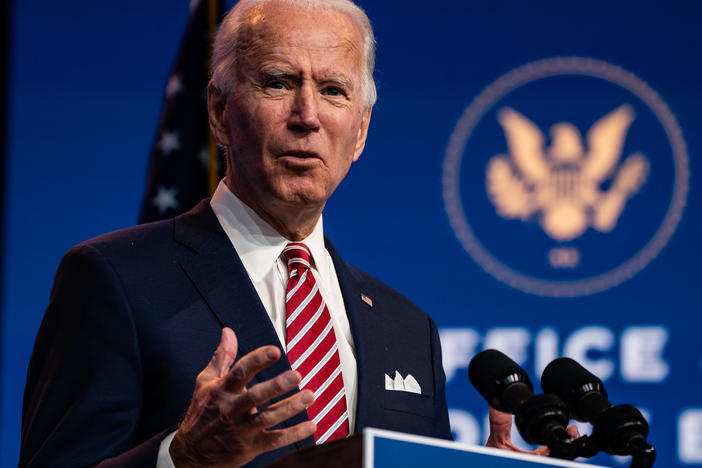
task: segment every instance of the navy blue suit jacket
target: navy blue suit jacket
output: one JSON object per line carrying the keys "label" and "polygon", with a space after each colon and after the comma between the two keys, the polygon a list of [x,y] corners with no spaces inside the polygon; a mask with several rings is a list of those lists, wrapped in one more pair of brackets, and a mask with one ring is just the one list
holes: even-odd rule
{"label": "navy blue suit jacket", "polygon": [[[153,468],[161,439],[177,425],[190,401],[196,376],[206,366],[217,346],[222,326],[232,327],[238,338],[240,356],[269,343],[283,349],[244,267],[206,200],[191,211],[174,219],[116,231],[79,244],[68,252],[58,269],[49,304],[36,341],[29,368],[24,400],[20,466],[82,467],[87,466],[141,466]],[[433,321],[399,293],[345,263],[332,245],[327,242],[343,295],[355,345],[358,369],[358,402],[355,431],[375,427],[450,439],[439,338]],[[384,373],[393,376],[396,370],[404,376],[412,373],[422,387],[422,394],[384,390]],[[312,438],[256,458],[249,466],[264,466],[293,449],[313,444]],[[285,358],[260,373],[252,383],[269,379],[290,367]],[[305,412],[283,423],[291,426],[307,418]],[[362,293],[372,299],[372,307],[361,300]]]}

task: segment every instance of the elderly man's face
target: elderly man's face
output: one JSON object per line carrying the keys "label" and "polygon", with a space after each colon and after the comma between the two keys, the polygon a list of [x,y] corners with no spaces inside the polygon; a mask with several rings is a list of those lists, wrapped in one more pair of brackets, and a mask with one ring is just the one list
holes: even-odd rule
{"label": "elderly man's face", "polygon": [[345,176],[352,162],[357,160],[363,149],[370,117],[370,109],[366,110],[362,88],[362,37],[350,19],[342,13],[326,11],[312,11],[271,3],[251,7],[247,15],[248,21],[242,32],[241,42],[243,49],[237,69],[235,88],[226,101],[221,120],[221,129],[217,137],[230,148],[228,179],[230,187],[246,202],[265,211],[275,207],[322,206]]}

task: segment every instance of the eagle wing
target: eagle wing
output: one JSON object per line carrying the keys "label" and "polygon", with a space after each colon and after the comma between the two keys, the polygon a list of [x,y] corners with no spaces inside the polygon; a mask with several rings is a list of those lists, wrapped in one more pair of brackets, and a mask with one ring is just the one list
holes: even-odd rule
{"label": "eagle wing", "polygon": [[611,175],[621,157],[624,143],[627,132],[634,119],[634,111],[629,105],[624,104],[606,115],[593,124],[587,134],[588,154],[581,167],[581,173],[584,178],[600,182]]}
{"label": "eagle wing", "polygon": [[504,131],[509,151],[518,170],[527,181],[534,183],[545,180],[550,176],[551,166],[544,156],[544,136],[540,129],[531,121],[518,112],[506,106],[498,114],[498,120]]}
{"label": "eagle wing", "polygon": [[499,215],[506,218],[519,218],[523,220],[527,219],[533,214],[537,207],[534,201],[534,195],[529,190],[522,180],[515,174],[508,160],[502,156],[496,156],[489,161],[486,172],[486,186],[487,192]]}

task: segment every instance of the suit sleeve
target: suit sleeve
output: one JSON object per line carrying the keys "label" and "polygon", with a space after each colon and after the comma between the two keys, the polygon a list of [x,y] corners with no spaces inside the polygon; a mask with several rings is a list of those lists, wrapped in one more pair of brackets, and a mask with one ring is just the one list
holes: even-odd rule
{"label": "suit sleeve", "polygon": [[155,466],[160,442],[167,430],[139,444],[135,438],[142,405],[142,371],[137,328],[119,278],[97,248],[84,244],[73,248],[63,259],[57,273],[48,306],[36,340],[29,367],[23,405],[22,437],[19,467],[67,466],[82,467]]}
{"label": "suit sleeve", "polygon": [[431,334],[432,363],[434,371],[434,380],[435,386],[434,391],[436,396],[435,401],[435,412],[434,427],[435,437],[441,438],[449,440],[453,440],[448,416],[448,412],[445,394],[445,374],[443,368],[441,346],[439,336],[436,325],[431,318],[429,318]]}

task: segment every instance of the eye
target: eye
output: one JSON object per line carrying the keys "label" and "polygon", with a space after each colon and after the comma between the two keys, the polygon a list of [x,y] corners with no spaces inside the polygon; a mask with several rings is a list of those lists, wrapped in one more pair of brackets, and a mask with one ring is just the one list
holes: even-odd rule
{"label": "eye", "polygon": [[282,81],[278,80],[272,80],[268,82],[264,85],[268,88],[272,89],[281,90],[285,89],[285,85]]}
{"label": "eye", "polygon": [[335,86],[331,86],[324,89],[323,92],[326,95],[335,97],[340,96],[344,96],[347,94],[340,88]]}

